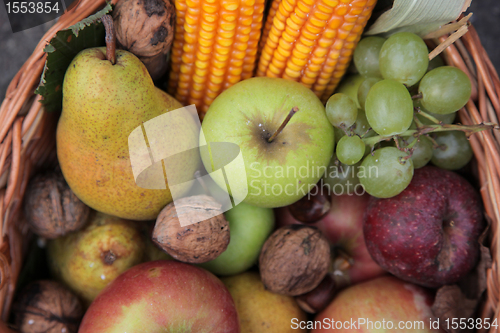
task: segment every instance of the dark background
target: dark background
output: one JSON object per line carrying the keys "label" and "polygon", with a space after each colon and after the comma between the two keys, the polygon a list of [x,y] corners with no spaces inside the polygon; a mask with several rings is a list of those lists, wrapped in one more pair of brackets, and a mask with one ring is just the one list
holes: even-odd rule
{"label": "dark background", "polygon": [[[0,3],[0,102],[4,99],[5,93],[8,85],[13,77],[32,52],[43,35],[55,21],[52,21],[30,29],[15,33],[12,32],[7,15],[6,9],[4,5]],[[500,0],[473,0],[469,9],[473,14],[471,21],[478,32],[481,38],[483,44],[498,71],[500,71],[500,31]]]}

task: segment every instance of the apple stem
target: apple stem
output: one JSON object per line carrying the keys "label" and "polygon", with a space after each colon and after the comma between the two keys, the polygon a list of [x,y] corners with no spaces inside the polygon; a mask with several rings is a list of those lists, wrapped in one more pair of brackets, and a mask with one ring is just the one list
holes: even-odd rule
{"label": "apple stem", "polygon": [[[429,125],[421,126],[416,129],[407,130],[404,132],[397,135],[403,137],[407,137],[412,136],[417,138],[421,135],[425,135],[431,133],[437,132],[454,131],[461,131],[465,132],[468,137],[473,133],[479,132],[484,130],[488,130],[492,129],[499,130],[500,128],[497,124],[491,123],[482,123],[480,124],[471,125],[451,124],[443,124]],[[364,143],[372,147],[376,144],[383,141],[387,141],[391,140],[395,136],[384,136],[380,135],[363,139]]]}
{"label": "apple stem", "polygon": [[294,106],[290,111],[289,113],[283,122],[280,126],[275,132],[268,140],[269,144],[270,143],[281,133],[284,128],[288,123],[294,114],[299,111],[298,107]]}
{"label": "apple stem", "polygon": [[101,19],[106,31],[105,41],[106,43],[106,58],[114,65],[116,62],[116,53],[115,55],[116,47],[116,36],[114,28],[113,23],[112,17],[109,15],[104,15]]}
{"label": "apple stem", "polygon": [[350,284],[349,277],[349,272],[352,268],[354,264],[354,259],[341,248],[337,247],[332,247],[331,253],[332,253],[331,261],[331,265],[329,273],[335,282],[337,286],[337,290],[345,287]]}
{"label": "apple stem", "polygon": [[336,254],[335,258],[333,260],[333,272],[331,273],[339,272],[339,271],[344,273],[348,271],[352,266],[354,264],[354,260],[352,257],[342,250],[338,248],[335,249]]}

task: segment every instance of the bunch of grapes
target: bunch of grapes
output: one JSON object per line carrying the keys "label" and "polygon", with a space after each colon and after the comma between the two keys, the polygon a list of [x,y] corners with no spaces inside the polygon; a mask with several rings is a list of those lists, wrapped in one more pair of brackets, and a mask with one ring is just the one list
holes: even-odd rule
{"label": "bunch of grapes", "polygon": [[[343,173],[334,177],[326,175],[323,180],[331,186],[348,181],[355,184],[360,183],[369,194],[382,198],[392,197],[402,192],[411,181],[414,169],[422,167],[430,161],[440,167],[453,170],[463,167],[472,158],[472,150],[464,132],[456,130],[452,131],[445,124],[451,124],[455,118],[455,113],[467,103],[471,94],[471,83],[467,75],[458,68],[444,65],[440,57],[429,62],[428,49],[424,41],[418,36],[412,33],[402,32],[393,35],[387,39],[380,37],[368,37],[361,40],[354,53],[354,63],[358,72],[364,79],[357,91],[357,101],[343,93],[337,93],[331,96],[326,105],[327,117],[335,128],[337,144],[336,151],[331,163],[355,172],[347,176]],[[425,126],[428,130],[422,131]]]}

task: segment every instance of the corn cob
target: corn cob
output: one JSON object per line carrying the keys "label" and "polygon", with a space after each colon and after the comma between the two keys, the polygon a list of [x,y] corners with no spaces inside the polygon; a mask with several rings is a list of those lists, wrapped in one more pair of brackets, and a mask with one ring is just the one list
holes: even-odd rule
{"label": "corn cob", "polygon": [[272,19],[272,26],[263,38],[265,42],[262,48],[257,71],[257,76],[280,77],[300,82],[315,92],[318,97],[324,102],[330,97],[350,63],[354,49],[358,42],[375,5],[377,0],[273,0],[278,3],[278,8],[273,17],[268,18],[268,22]]}
{"label": "corn cob", "polygon": [[175,4],[177,17],[175,34],[172,51],[172,64],[169,82],[169,92],[185,105],[195,104],[202,119],[211,103],[221,92],[239,81],[253,76],[256,60],[265,4],[265,0],[175,0]]}
{"label": "corn cob", "polygon": [[259,44],[258,60],[260,57],[260,53],[263,49],[266,43],[267,39],[267,38],[272,27],[273,21],[273,19],[276,15],[279,5],[281,2],[281,0],[274,0],[276,1],[271,1],[271,5],[268,12],[265,24],[264,25],[262,35]]}

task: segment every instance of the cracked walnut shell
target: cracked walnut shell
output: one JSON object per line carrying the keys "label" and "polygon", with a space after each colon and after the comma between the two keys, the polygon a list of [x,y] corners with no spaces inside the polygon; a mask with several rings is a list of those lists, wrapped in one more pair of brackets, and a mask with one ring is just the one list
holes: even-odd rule
{"label": "cracked walnut shell", "polygon": [[309,226],[301,225],[289,225],[278,229],[270,236],[263,246],[259,259],[259,265],[262,280],[267,289],[275,293],[293,296],[304,294],[312,290],[317,287],[329,271],[331,259],[330,252],[330,246],[326,238],[318,228]]}
{"label": "cracked walnut shell", "polygon": [[14,305],[13,311],[16,325],[22,333],[57,333],[61,332],[72,333],[77,333],[79,323],[84,313],[82,305],[77,297],[56,281],[42,280],[31,283],[25,287],[19,295]]}
{"label": "cracked walnut shell", "polygon": [[113,19],[116,32],[116,36],[119,47],[132,53],[138,57],[145,65],[149,72],[153,80],[160,78],[166,71],[168,65],[167,58],[174,37],[175,13],[175,8],[169,0],[119,0],[113,12]]}
{"label": "cracked walnut shell", "polygon": [[[153,231],[153,241],[160,247],[170,255],[177,260],[189,263],[203,263],[214,259],[226,250],[230,240],[229,225],[221,210],[221,205],[211,197],[206,195],[198,195],[180,199],[173,203],[168,204],[159,214]],[[178,216],[180,215],[192,222],[202,221],[185,226],[181,226]]]}
{"label": "cracked walnut shell", "polygon": [[50,239],[54,239],[70,232],[76,231],[80,229],[86,224],[89,219],[91,209],[77,198],[71,190],[60,172],[53,172],[51,173],[38,175],[31,180],[26,191],[24,203],[24,211],[30,228],[38,235]]}

